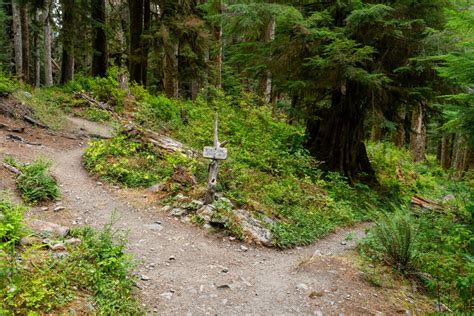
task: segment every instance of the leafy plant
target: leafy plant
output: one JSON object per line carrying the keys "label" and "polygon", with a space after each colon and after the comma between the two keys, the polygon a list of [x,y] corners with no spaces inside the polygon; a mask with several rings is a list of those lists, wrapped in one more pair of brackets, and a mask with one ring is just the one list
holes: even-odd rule
{"label": "leafy plant", "polygon": [[18,168],[21,172],[17,177],[16,180],[17,189],[24,200],[29,203],[35,203],[41,201],[58,199],[59,195],[59,189],[56,180],[48,173],[52,163],[42,159],[37,160],[31,164],[25,165],[18,163],[11,157],[6,160],[11,164]]}
{"label": "leafy plant", "polygon": [[376,222],[376,225],[373,230],[374,237],[379,242],[382,247],[387,260],[389,263],[401,271],[406,271],[409,267],[415,257],[416,231],[414,226],[412,217],[406,211],[398,210],[391,214],[383,213]]}

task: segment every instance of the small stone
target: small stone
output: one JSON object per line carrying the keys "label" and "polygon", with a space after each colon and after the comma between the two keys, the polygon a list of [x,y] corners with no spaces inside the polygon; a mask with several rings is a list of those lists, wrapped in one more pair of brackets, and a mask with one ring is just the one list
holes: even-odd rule
{"label": "small stone", "polygon": [[309,289],[307,285],[303,283],[300,283],[296,285],[296,289],[299,291],[303,292],[308,290]]}
{"label": "small stone", "polygon": [[228,273],[229,269],[228,271],[228,268],[224,268],[220,271],[223,273]]}
{"label": "small stone", "polygon": [[232,236],[230,236],[227,238],[231,241],[237,240],[236,239],[236,238]]}
{"label": "small stone", "polygon": [[171,300],[171,299],[173,295],[173,293],[167,292],[163,293],[159,295],[164,298],[164,299]]}
{"label": "small stone", "polygon": [[180,208],[176,208],[171,210],[171,215],[178,217],[179,217],[183,216],[187,214],[187,210],[185,209]]}
{"label": "small stone", "polygon": [[53,223],[48,222],[39,220],[29,220],[27,223],[30,228],[34,231],[38,233],[45,233],[58,235],[63,237],[67,235],[69,231],[69,228],[64,226]]}
{"label": "small stone", "polygon": [[21,238],[20,243],[25,246],[30,246],[32,245],[41,243],[41,239],[37,237],[33,236],[29,236]]}
{"label": "small stone", "polygon": [[81,243],[81,240],[78,238],[72,238],[65,240],[65,242],[63,243],[70,245],[76,245]]}
{"label": "small stone", "polygon": [[170,255],[169,260],[172,261],[176,260],[175,256],[171,256]]}
{"label": "small stone", "polygon": [[221,301],[222,305],[226,305],[228,301],[227,299],[224,299]]}
{"label": "small stone", "polygon": [[141,275],[141,280],[144,281],[149,281],[150,279],[151,278],[146,275]]}
{"label": "small stone", "polygon": [[242,246],[241,244],[240,249],[245,252],[249,250],[248,247],[247,247],[243,245]]}
{"label": "small stone", "polygon": [[58,206],[53,209],[54,212],[58,212],[65,209],[65,207],[63,206]]}
{"label": "small stone", "polygon": [[320,310],[316,310],[314,313],[315,316],[323,316],[324,315],[322,311]]}
{"label": "small stone", "polygon": [[50,208],[47,207],[41,207],[41,211],[46,211]]}
{"label": "small stone", "polygon": [[228,284],[222,284],[217,286],[216,287],[216,288],[221,289],[229,289],[232,287]]}
{"label": "small stone", "polygon": [[347,245],[347,242],[346,241],[342,241],[341,244],[342,245]]}
{"label": "small stone", "polygon": [[156,184],[154,185],[153,185],[147,188],[147,192],[148,191],[152,193],[155,193],[160,191],[161,189],[161,188],[160,184]]}
{"label": "small stone", "polygon": [[152,231],[159,231],[163,230],[163,226],[162,225],[157,223],[152,223],[154,224],[148,224],[144,225],[145,228]]}
{"label": "small stone", "polygon": [[54,244],[52,247],[51,245],[51,250],[56,251],[65,251],[66,249],[64,245],[60,243],[58,243]]}
{"label": "small stone", "polygon": [[159,210],[162,212],[169,212],[172,208],[170,205],[166,205],[164,206]]}
{"label": "small stone", "polygon": [[98,181],[98,182],[95,183],[99,186],[102,186],[103,184],[103,183]]}

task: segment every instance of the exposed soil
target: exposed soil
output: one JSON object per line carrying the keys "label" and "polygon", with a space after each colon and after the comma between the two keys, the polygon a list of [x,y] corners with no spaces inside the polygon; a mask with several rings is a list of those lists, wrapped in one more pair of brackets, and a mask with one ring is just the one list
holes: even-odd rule
{"label": "exposed soil", "polygon": [[[82,167],[81,158],[86,141],[71,139],[0,116],[0,122],[15,127],[26,126],[25,132],[17,135],[29,141],[39,142],[43,146],[35,146],[8,141],[6,137],[10,132],[0,129],[0,160],[9,154],[24,162],[31,161],[40,156],[53,160],[52,172],[61,185],[61,204],[67,208],[58,212],[53,212],[54,202],[47,211],[41,211],[42,205],[32,208],[26,216],[42,219],[69,226],[88,224],[98,228],[116,218],[115,228],[130,232],[128,248],[139,263],[136,272],[141,278],[137,285],[137,294],[148,312],[164,314],[323,314],[405,314],[407,310],[419,314],[431,311],[430,301],[400,283],[393,288],[374,287],[363,279],[356,263],[355,241],[363,237],[367,225],[363,224],[340,230],[310,246],[283,251],[243,244],[221,234],[217,234],[178,220],[161,211],[152,193],[146,191],[123,189],[98,182]],[[14,189],[14,181],[11,173],[0,167],[0,189]],[[73,118],[70,130],[83,128],[92,133],[108,130],[104,127],[93,123],[80,124]],[[353,236],[352,240],[345,241],[348,235]]]}

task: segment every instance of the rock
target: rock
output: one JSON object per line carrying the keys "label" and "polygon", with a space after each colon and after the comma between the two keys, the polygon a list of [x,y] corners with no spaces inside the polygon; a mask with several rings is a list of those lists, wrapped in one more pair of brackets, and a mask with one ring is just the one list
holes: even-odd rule
{"label": "rock", "polygon": [[324,315],[322,311],[318,309],[318,311],[317,309],[314,313],[315,316],[323,316]]}
{"label": "rock", "polygon": [[156,184],[154,185],[153,185],[147,188],[147,192],[148,191],[152,193],[155,193],[160,191],[161,189],[161,188],[160,184]]}
{"label": "rock", "polygon": [[41,207],[41,209],[39,210],[43,211],[47,211],[48,209],[48,207]]}
{"label": "rock", "polygon": [[151,278],[146,275],[141,275],[140,279],[143,281],[149,281],[150,279]]}
{"label": "rock", "polygon": [[65,226],[60,225],[53,223],[40,220],[30,220],[26,223],[34,232],[45,234],[43,233],[49,234],[58,235],[62,237],[66,236],[69,232],[69,228]]}
{"label": "rock", "polygon": [[230,219],[226,216],[222,216],[221,214],[218,214],[214,213],[209,222],[212,225],[216,226],[220,226],[224,227],[225,225],[229,220]]}
{"label": "rock", "polygon": [[161,293],[160,296],[168,300],[172,300],[171,299],[173,295],[173,293],[167,292],[163,293]]}
{"label": "rock", "polygon": [[53,209],[54,212],[58,212],[65,209],[65,207],[63,206],[58,206]]}
{"label": "rock", "polygon": [[99,186],[102,186],[104,184],[101,182],[97,182],[95,183]]}
{"label": "rock", "polygon": [[343,245],[347,245],[347,242],[345,241],[343,241],[339,244]]}
{"label": "rock", "polygon": [[76,245],[81,243],[81,240],[78,238],[72,238],[65,240],[64,243],[70,245]]}
{"label": "rock", "polygon": [[65,244],[59,243],[57,243],[55,244],[50,247],[52,249],[50,250],[57,251],[65,251],[66,249],[64,245]]}
{"label": "rock", "polygon": [[212,228],[212,226],[208,224],[204,224],[202,227],[206,230],[211,230]]}
{"label": "rock", "polygon": [[233,208],[233,203],[227,198],[223,197],[219,197],[215,200],[217,201],[213,203],[215,205],[216,203],[224,207],[222,208],[229,209],[229,210]]}
{"label": "rock", "polygon": [[228,284],[219,284],[221,285],[217,285],[216,288],[219,289],[229,289],[232,287]]}
{"label": "rock", "polygon": [[154,224],[145,224],[144,227],[149,230],[154,231],[160,231],[164,228],[163,227],[162,225],[157,223],[152,223]]}
{"label": "rock", "polygon": [[179,208],[175,208],[171,210],[171,215],[178,217],[179,217],[183,216],[187,214],[187,210],[185,209]]}
{"label": "rock", "polygon": [[175,256],[171,256],[170,255],[169,260],[172,261],[176,260]]}
{"label": "rock", "polygon": [[169,205],[166,205],[164,206],[159,210],[163,212],[168,212],[173,208]]}
{"label": "rock", "polygon": [[35,236],[28,236],[21,238],[20,243],[21,244],[25,246],[29,246],[42,243],[41,242],[41,239]]}
{"label": "rock", "polygon": [[229,269],[228,271],[228,268],[224,268],[220,271],[223,273],[228,273]]}
{"label": "rock", "polygon": [[203,207],[204,205],[204,203],[202,201],[198,200],[192,200],[191,202],[187,203],[180,204],[180,207],[183,208],[184,208],[190,211],[196,211]]}
{"label": "rock", "polygon": [[242,246],[241,244],[240,249],[245,252],[248,251],[248,247],[247,247],[243,245]]}
{"label": "rock", "polygon": [[444,203],[448,202],[452,200],[455,200],[455,196],[453,194],[449,194],[447,195],[442,198],[442,202]]}
{"label": "rock", "polygon": [[201,216],[204,220],[205,222],[209,222],[211,219],[211,218],[215,211],[215,207],[213,205],[209,204],[210,205],[205,205],[199,209],[197,211],[197,215]]}
{"label": "rock", "polygon": [[296,289],[301,292],[304,292],[308,290],[309,288],[306,284],[302,283],[300,283],[296,285]]}
{"label": "rock", "polygon": [[272,235],[269,229],[265,228],[260,221],[252,217],[252,215],[247,211],[242,209],[234,210],[234,214],[238,220],[238,223],[242,230],[244,234],[252,239],[253,241],[263,245],[270,246],[272,245]]}
{"label": "rock", "polygon": [[177,200],[183,200],[188,199],[190,198],[180,193],[176,195],[175,198]]}

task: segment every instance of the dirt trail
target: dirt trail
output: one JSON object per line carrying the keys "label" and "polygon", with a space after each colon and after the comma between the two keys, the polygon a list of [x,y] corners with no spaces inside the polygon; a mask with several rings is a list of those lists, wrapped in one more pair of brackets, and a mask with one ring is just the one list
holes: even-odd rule
{"label": "dirt trail", "polygon": [[[129,231],[129,250],[139,262],[137,273],[141,278],[137,285],[137,293],[148,312],[163,314],[221,314],[225,315],[248,314],[376,314],[380,312],[387,314],[405,313],[406,308],[417,312],[416,302],[409,303],[405,296],[395,290],[373,287],[361,279],[361,274],[354,264],[354,254],[355,241],[364,235],[365,225],[341,230],[307,247],[283,251],[247,245],[179,221],[159,211],[160,207],[150,199],[152,193],[122,189],[96,182],[82,167],[81,160],[84,144],[72,142],[65,144],[49,139],[46,134],[39,137],[47,146],[37,147],[8,142],[0,130],[0,160],[7,154],[12,154],[23,160],[31,160],[40,155],[45,156],[54,161],[52,172],[61,185],[62,203],[67,209],[57,212],[53,211],[54,206],[43,212],[39,206],[32,209],[27,216],[35,217],[70,226],[86,224],[99,227],[109,222],[114,212],[119,218],[114,227]],[[355,237],[350,241],[344,240],[349,234]],[[8,181],[0,185],[10,185]]]}

